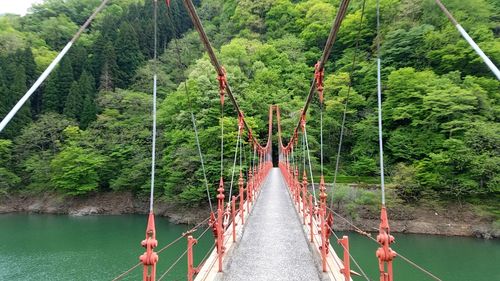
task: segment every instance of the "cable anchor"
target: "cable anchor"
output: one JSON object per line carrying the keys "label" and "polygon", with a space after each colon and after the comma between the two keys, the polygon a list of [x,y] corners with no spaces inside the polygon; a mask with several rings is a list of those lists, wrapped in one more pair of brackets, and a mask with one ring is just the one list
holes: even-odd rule
{"label": "cable anchor", "polygon": [[303,133],[305,131],[306,121],[306,117],[303,111],[302,112],[301,114],[300,125]]}
{"label": "cable anchor", "polygon": [[219,89],[220,99],[221,105],[224,105],[225,94],[227,86],[227,79],[226,72],[224,68],[225,67],[221,67],[221,73],[219,73],[217,79],[219,82]]}
{"label": "cable anchor", "polygon": [[379,261],[380,281],[393,281],[393,269],[392,262],[397,253],[390,248],[390,244],[394,242],[394,236],[390,235],[390,231],[386,207],[382,205],[381,214],[381,222],[379,228],[379,233],[377,236],[377,240],[380,245],[376,252],[376,255]]}
{"label": "cable anchor", "polygon": [[141,243],[142,247],[146,248],[146,252],[139,257],[140,261],[144,264],[143,273],[143,281],[152,281],[156,280],[156,264],[159,259],[158,254],[153,249],[157,247],[158,243],[156,239],[156,235],[154,217],[154,213],[150,212],[148,219],[148,221],[145,238]]}
{"label": "cable anchor", "polygon": [[315,81],[316,89],[317,89],[319,96],[320,103],[323,104],[324,96],[323,94],[324,86],[323,82],[324,78],[324,68],[321,68],[320,70],[320,64],[318,61],[315,65],[315,75],[314,73]]}

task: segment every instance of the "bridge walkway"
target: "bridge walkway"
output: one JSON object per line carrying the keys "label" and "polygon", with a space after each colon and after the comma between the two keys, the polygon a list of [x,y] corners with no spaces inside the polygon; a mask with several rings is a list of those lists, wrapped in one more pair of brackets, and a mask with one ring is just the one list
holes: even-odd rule
{"label": "bridge walkway", "polygon": [[262,280],[277,281],[282,280],[291,281],[295,280],[299,281],[306,280],[310,281],[321,280],[319,269],[310,249],[299,219],[295,210],[279,168],[273,168],[270,172],[266,183],[263,187],[260,196],[247,222],[241,239],[228,260],[226,269],[222,275],[222,280],[227,281],[250,280],[258,281]]}

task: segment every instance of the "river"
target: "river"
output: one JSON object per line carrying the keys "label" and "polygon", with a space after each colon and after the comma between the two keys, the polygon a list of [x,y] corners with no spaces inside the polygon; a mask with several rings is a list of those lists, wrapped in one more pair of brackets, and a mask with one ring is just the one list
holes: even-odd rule
{"label": "river", "polygon": [[[146,216],[133,215],[111,216],[95,216],[79,217],[50,215],[0,214],[0,280],[76,280],[111,280],[119,274],[138,262],[138,256],[144,252],[139,243],[144,237]],[[395,234],[396,240],[393,248],[431,271],[444,280],[457,281],[489,281],[500,280],[500,241],[457,237],[444,237],[424,235]],[[351,250],[354,257],[372,280],[377,280],[377,262],[374,253],[377,245],[364,237],[354,233],[350,233]],[[164,218],[157,218],[157,231],[160,248],[178,237],[190,227],[172,224]],[[431,280],[424,275],[396,257],[395,266],[395,280],[412,281]],[[185,251],[187,242],[183,239],[161,254],[157,271],[160,276],[177,257]],[[211,248],[212,235],[209,231],[195,247],[196,262],[200,261],[204,254]],[[185,280],[186,261],[184,257],[164,280]],[[141,280],[142,269],[137,269],[122,280]],[[351,269],[358,271],[353,263]],[[360,276],[354,280],[364,280]]]}

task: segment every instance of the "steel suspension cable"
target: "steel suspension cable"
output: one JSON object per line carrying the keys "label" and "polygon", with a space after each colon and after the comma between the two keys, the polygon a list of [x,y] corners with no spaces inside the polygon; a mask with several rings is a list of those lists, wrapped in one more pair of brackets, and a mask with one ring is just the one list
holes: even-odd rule
{"label": "steel suspension cable", "polygon": [[[183,0],[184,5],[186,8],[194,26],[197,31],[210,59],[210,60],[216,71],[219,77],[227,77],[224,69],[218,60],[217,57],[205,31],[198,14],[197,13],[193,3],[191,0]],[[231,88],[228,81],[224,81],[224,89],[233,105],[235,108],[238,115],[242,117],[242,121],[246,130],[252,137],[252,139],[258,147],[262,150],[265,148],[269,148],[271,144],[271,135],[269,135],[265,147],[262,147],[257,140],[252,132],[251,128],[245,120],[244,115],[235,98]]]}
{"label": "steel suspension cable", "polygon": [[382,100],[381,79],[381,68],[380,45],[380,35],[381,37],[380,30],[380,5],[379,0],[377,0],[376,16],[377,18],[377,79],[377,93],[378,115],[378,131],[379,153],[380,173],[382,205],[385,206],[386,201],[385,198],[385,189],[384,166],[383,144],[382,129],[382,103],[381,98]]}
{"label": "steel suspension cable", "polygon": [[[341,126],[337,151],[335,166],[333,183],[331,189],[333,194],[336,186],[339,168],[340,159],[342,148],[345,127],[347,112],[348,104],[352,87],[352,83],[354,72],[356,67],[357,59],[359,52],[359,44],[361,36],[362,27],[365,10],[366,0],[363,0],[362,4],[360,21],[359,23],[357,35],[355,45],[355,52],[353,58],[351,69],[349,76],[349,80],[348,87],[346,95],[342,117]],[[333,196],[331,196],[330,202],[330,206],[333,210]]]}
{"label": "steel suspension cable", "polygon": [[306,165],[306,150],[305,141],[304,132],[302,135],[302,147],[303,153],[302,157],[303,163],[303,173],[307,173],[306,170],[307,172]]}
{"label": "steel suspension cable", "polygon": [[320,108],[320,163],[321,175],[322,177],[324,173],[323,171],[324,167],[323,160],[324,162],[323,149],[323,115],[324,105],[321,101]]}
{"label": "steel suspension cable", "polygon": [[[138,267],[143,264],[142,263],[141,261],[130,268],[113,279],[112,280],[112,281],[116,281],[121,279]],[[185,235],[181,235],[160,249],[157,253],[159,254],[172,246],[181,240],[184,236]],[[208,217],[201,222],[199,223],[189,230],[187,232],[191,233],[196,231],[201,225],[206,223],[209,219]]]}
{"label": "steel suspension cable", "polygon": [[[304,136],[305,144],[307,152],[308,163],[310,176],[311,178],[311,182],[313,189],[313,196],[315,204],[316,206],[317,204],[317,202],[316,193],[312,169],[312,167],[310,153],[308,142],[307,132],[306,130],[306,126],[304,126]],[[304,160],[305,162],[305,159]]]}
{"label": "steel suspension cable", "polygon": [[[371,281],[365,272],[358,263],[351,253],[343,244],[339,243],[345,251],[347,251],[349,256],[356,266],[361,273],[361,274],[366,280]],[[340,240],[339,236],[336,233],[330,226],[329,224],[326,224],[327,226],[336,238],[338,242],[338,240]]]}
{"label": "steel suspension cable", "polygon": [[[240,141],[241,137],[240,134],[241,130],[240,127],[238,130],[238,134],[237,138],[235,151],[233,163],[231,179],[230,186],[229,194],[228,198],[228,202],[227,204],[229,205],[232,199],[231,200],[233,186],[234,182],[234,177],[236,168],[236,164],[237,160],[238,152],[240,145]],[[241,157],[241,153],[240,151],[240,155]]]}
{"label": "steel suspension cable", "polygon": [[152,121],[153,125],[152,132],[151,166],[151,178],[149,212],[145,234],[145,239],[141,242],[141,246],[145,248],[145,252],[139,258],[144,267],[143,274],[143,280],[155,279],[156,273],[156,264],[158,261],[158,253],[154,252],[154,249],[158,246],[158,241],[156,238],[156,231],[154,215],[154,197],[156,150],[156,137],[157,133],[156,126],[156,104],[157,82],[157,6],[157,0],[154,0],[153,16],[154,18],[154,47],[153,70],[153,98]]}
{"label": "steel suspension cable", "polygon": [[[198,132],[196,124],[196,120],[193,111],[191,111],[191,118],[195,134],[196,143],[199,156],[202,168],[203,175],[206,188],[207,198],[208,198],[209,206],[212,213],[213,211],[213,205],[212,207],[211,197],[209,189],[208,181],[205,168],[204,162],[203,155],[201,151],[201,146],[200,144]],[[187,92],[187,87],[186,82],[184,82],[184,86]]]}
{"label": "steel suspension cable", "polygon": [[[161,281],[162,279],[168,275],[168,274],[178,263],[187,253],[188,249],[186,249],[171,265],[157,280],[157,281]],[[212,228],[209,225],[200,235],[197,239],[201,239],[207,232],[207,231]],[[183,235],[181,238],[184,237]]]}
{"label": "steel suspension cable", "polygon": [[[208,180],[204,163],[204,159],[202,154],[200,141],[196,123],[196,119],[193,111],[191,107],[189,107],[193,128],[195,135],[195,139],[199,156],[203,174],[204,180],[210,211],[213,212],[213,207],[212,202]],[[167,7],[168,11],[167,16],[168,21],[174,33],[174,38],[178,38],[179,34],[177,29],[173,22],[172,16],[171,15],[172,11],[168,5]],[[182,61],[180,53],[180,49],[178,43],[175,39],[173,41],[175,46],[177,62],[180,68],[187,69],[186,65],[182,63]],[[189,91],[186,80],[183,81],[184,90],[188,100],[188,104],[191,104],[191,100]]]}
{"label": "steel suspension cable", "polygon": [[207,259],[212,252],[216,245],[217,244],[213,243],[209,250],[205,253],[205,255],[201,260],[201,261],[199,265],[199,267],[203,267],[201,266],[204,265]]}
{"label": "steel suspension cable", "polygon": [[434,274],[420,266],[406,257],[400,253],[398,251],[398,257],[399,257],[412,266],[426,274],[433,279],[439,281],[443,281],[438,277],[434,275]]}
{"label": "steel suspension cable", "polygon": [[154,203],[154,196],[155,174],[156,147],[156,138],[157,132],[156,121],[156,117],[157,87],[157,73],[158,71],[157,60],[157,13],[158,5],[157,0],[154,0],[154,52],[153,67],[154,71],[153,82],[153,110],[152,115],[153,119],[152,140],[152,150],[151,159],[152,157],[151,166],[151,175],[150,198],[150,208],[149,210],[152,214]]}
{"label": "steel suspension cable", "polygon": [[245,156],[245,153],[243,145],[243,140],[241,136],[240,143],[240,164],[239,162],[240,174],[242,171],[242,166],[243,160],[243,156]]}
{"label": "steel suspension cable", "polygon": [[[361,235],[366,237],[372,241],[377,244],[379,244],[379,242],[374,238],[373,238],[369,232],[364,231],[349,220],[335,211],[334,209],[328,208],[328,210],[332,212],[335,215],[343,220],[348,224],[354,228],[355,232]],[[400,256],[404,261],[413,266],[435,280],[442,281],[441,279],[434,274],[415,263],[408,258],[404,256],[398,251],[397,253],[399,258]]]}
{"label": "steel suspension cable", "polygon": [[444,5],[440,0],[435,0],[435,1],[439,7],[445,14],[450,21],[456,28],[462,36],[474,50],[483,60],[488,67],[493,73],[500,81],[500,71],[498,68],[491,60],[482,50],[475,42],[466,31],[458,22]]}
{"label": "steel suspension cable", "polygon": [[85,22],[74,35],[72,38],[65,46],[56,57],[34,83],[30,88],[23,96],[15,105],[0,123],[0,133],[2,131],[31,96],[40,86],[57,65],[70,49],[74,43],[78,40],[81,35],[87,28],[100,11],[101,12],[109,1],[110,0],[102,0],[101,4],[99,5]]}
{"label": "steel suspension cable", "polygon": [[[346,14],[347,10],[350,0],[342,0],[332,26],[326,43],[321,57],[317,64],[317,70],[323,70],[331,52],[332,47],[336,40],[337,35],[340,29],[340,26]],[[312,78],[310,89],[304,105],[302,109],[302,115],[305,116],[314,96],[316,88],[316,80]],[[301,125],[302,119],[300,118],[296,126],[295,131],[299,130]],[[287,146],[294,141],[292,137]]]}
{"label": "steel suspension cable", "polygon": [[221,104],[221,116],[220,120],[221,132],[220,153],[220,177],[222,180],[224,172],[224,170],[223,172],[224,166],[224,162],[223,164],[224,156],[224,104]]}

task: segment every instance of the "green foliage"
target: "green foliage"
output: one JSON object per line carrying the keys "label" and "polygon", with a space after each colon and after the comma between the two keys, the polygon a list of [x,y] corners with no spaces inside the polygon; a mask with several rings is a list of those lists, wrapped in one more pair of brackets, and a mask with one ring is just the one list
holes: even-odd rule
{"label": "green foliage", "polygon": [[64,114],[68,117],[76,120],[80,119],[80,115],[82,108],[82,100],[83,98],[80,92],[80,88],[77,82],[73,82],[65,104],[64,110]]}
{"label": "green foliage", "polygon": [[52,180],[56,188],[60,189],[64,192],[71,195],[82,195],[97,190],[99,181],[98,171],[103,165],[105,161],[105,158],[92,149],[81,147],[77,145],[71,144],[66,147],[51,161],[50,165],[52,172]]}
{"label": "green foliage", "polygon": [[69,40],[72,36],[78,29],[77,25],[73,22],[64,14],[61,14],[56,17],[51,17],[45,20],[41,24],[41,28],[40,32],[42,37],[45,39],[49,46],[55,49],[61,49]]}
{"label": "green foliage", "polygon": [[73,71],[70,60],[67,56],[61,60],[60,66],[56,70],[49,78],[45,89],[44,94],[43,106],[44,112],[50,112],[63,113],[67,97],[71,89],[74,79],[73,75]]}
{"label": "green foliage", "polygon": [[434,29],[433,26],[427,25],[426,24],[413,27],[408,30],[399,29],[387,33],[384,43],[384,49],[381,51],[384,58],[384,64],[389,65],[395,68],[400,68],[408,66],[419,67],[426,67],[428,64],[424,59],[427,51],[427,49],[419,43],[423,41],[426,35]]}
{"label": "green foliage", "polygon": [[3,139],[0,139],[0,193],[6,190],[14,187],[20,183],[20,178],[16,174],[11,171],[12,166],[11,160],[12,162],[12,141]]}
{"label": "green foliage", "polygon": [[[2,134],[7,140],[0,143],[0,180],[1,188],[55,189],[67,194],[78,194],[106,190],[128,190],[140,193],[149,188],[151,132],[153,57],[153,10],[147,0],[114,1],[95,20],[45,83]],[[414,1],[381,0],[382,24],[382,63],[384,144],[387,170],[395,194],[407,202],[416,201],[425,196],[436,196],[448,200],[470,200],[498,194],[500,185],[499,118],[500,82],[494,78],[481,60],[430,0]],[[209,37],[227,71],[229,81],[248,122],[260,140],[267,138],[267,113],[269,104],[278,104],[281,109],[284,138],[289,138],[309,87],[315,64],[321,53],[336,12],[338,1],[314,0],[217,1],[201,1],[199,11]],[[206,201],[206,191],[192,125],[192,113],[197,124],[210,190],[214,191],[220,175],[220,128],[224,123],[224,177],[229,179],[236,138],[237,121],[232,107],[226,105],[222,121],[216,74],[182,5],[173,0],[170,14],[160,4],[158,34],[158,102],[157,195],[193,206]],[[324,135],[324,165],[326,176],[331,179],[335,166],[344,105],[349,95],[338,182],[378,182],[378,150],[376,105],[375,22],[375,2],[368,1],[361,26],[361,3],[352,3],[343,23],[325,72]],[[27,16],[0,16],[0,115],[4,116],[50,62],[100,1],[51,0],[35,6]],[[446,4],[496,65],[500,64],[500,48],[496,20],[498,4],[492,0],[465,1],[451,0]],[[375,191],[339,185],[333,196],[335,203],[354,214],[363,206],[376,206],[378,195]],[[313,165],[319,162],[319,105],[315,97],[308,113],[308,138]],[[357,66],[351,70],[358,33],[360,38]]]}
{"label": "green foliage", "polygon": [[80,94],[83,100],[82,103],[82,110],[80,118],[80,124],[82,128],[87,128],[91,122],[95,120],[97,112],[96,98],[96,94],[94,80],[90,73],[84,71],[80,77],[78,83]]}
{"label": "green foliage", "polygon": [[178,198],[180,199],[181,203],[185,204],[189,206],[195,206],[206,200],[206,192],[205,187],[201,185],[197,187],[188,187],[184,188],[182,192],[180,193]]}
{"label": "green foliage", "polygon": [[416,179],[417,173],[416,167],[402,163],[398,163],[394,169],[395,171],[392,180],[394,183],[396,192],[398,196],[407,202],[413,202],[418,201],[421,196],[423,192],[423,188],[418,183]]}
{"label": "green foliage", "polygon": [[138,38],[137,34],[135,30],[131,24],[127,22],[123,22],[119,29],[116,42],[114,48],[115,48],[117,57],[116,60],[118,68],[118,78],[116,86],[121,88],[125,88],[130,85],[133,77],[136,70],[143,61],[143,56],[140,51]]}

